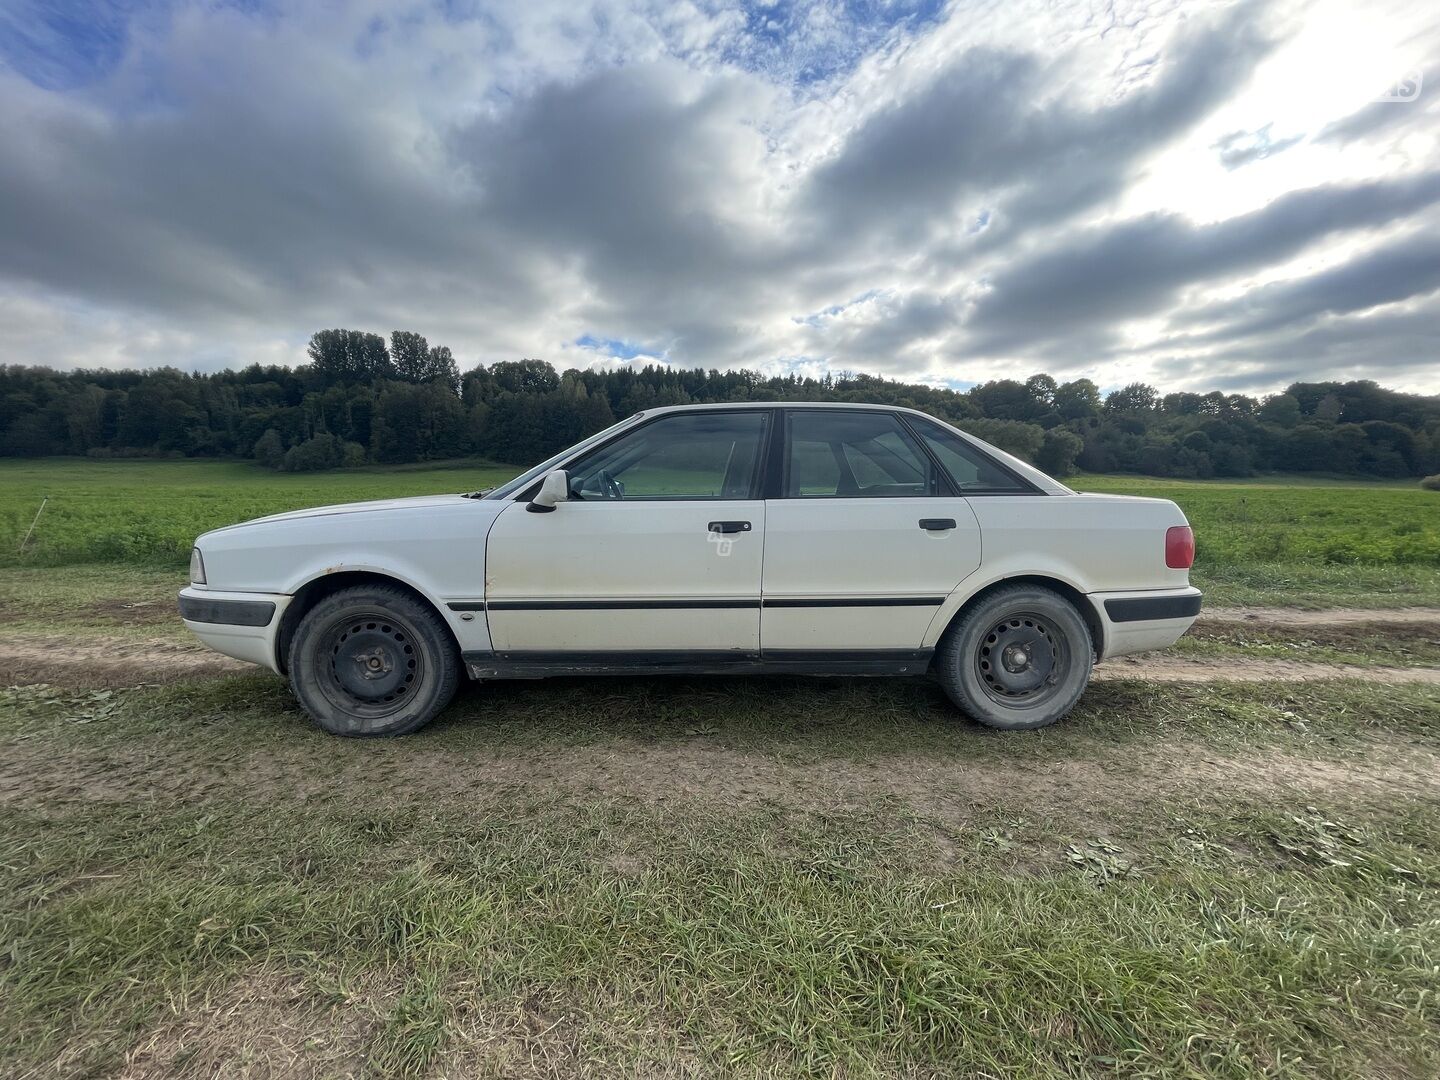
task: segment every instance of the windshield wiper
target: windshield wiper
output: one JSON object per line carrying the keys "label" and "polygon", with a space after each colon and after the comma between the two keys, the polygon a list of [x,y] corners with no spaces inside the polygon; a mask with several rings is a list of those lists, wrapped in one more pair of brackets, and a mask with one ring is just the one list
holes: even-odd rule
{"label": "windshield wiper", "polygon": [[481,499],[496,489],[492,487],[476,491],[462,494],[461,497],[469,499]]}

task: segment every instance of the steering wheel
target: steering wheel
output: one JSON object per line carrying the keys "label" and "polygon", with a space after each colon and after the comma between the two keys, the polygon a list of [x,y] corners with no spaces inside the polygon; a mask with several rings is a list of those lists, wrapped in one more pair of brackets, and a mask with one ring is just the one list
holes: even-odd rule
{"label": "steering wheel", "polygon": [[604,497],[614,499],[624,499],[623,491],[620,485],[608,471],[602,469],[596,473],[596,481]]}

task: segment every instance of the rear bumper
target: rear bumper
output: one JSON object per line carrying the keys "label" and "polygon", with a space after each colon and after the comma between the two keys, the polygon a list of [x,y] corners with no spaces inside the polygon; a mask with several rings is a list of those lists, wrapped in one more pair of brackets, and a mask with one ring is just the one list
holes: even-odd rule
{"label": "rear bumper", "polygon": [[179,611],[187,627],[208,647],[233,658],[257,664],[277,673],[276,642],[282,615],[291,597],[281,594],[227,593],[191,586],[181,591],[178,601]]}
{"label": "rear bumper", "polygon": [[1170,647],[1190,628],[1201,609],[1203,595],[1194,586],[1176,590],[1154,590],[1090,594],[1104,629],[1104,642],[1099,652],[1101,659]]}

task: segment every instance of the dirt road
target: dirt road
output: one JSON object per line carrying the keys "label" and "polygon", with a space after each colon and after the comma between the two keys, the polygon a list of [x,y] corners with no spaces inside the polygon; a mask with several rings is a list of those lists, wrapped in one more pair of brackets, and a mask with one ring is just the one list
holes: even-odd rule
{"label": "dirt road", "polygon": [[[195,642],[175,637],[136,637],[24,635],[0,632],[0,684],[17,685],[40,683],[86,687],[119,687],[256,671],[255,667],[214,654]],[[1140,679],[1164,682],[1259,681],[1295,682],[1337,678],[1361,678],[1379,682],[1440,684],[1440,667],[1366,666],[1238,656],[1197,658],[1162,652],[1107,661],[1096,667],[1096,679]],[[1269,608],[1207,610],[1196,624],[1197,635],[1241,627],[1250,633],[1303,631],[1307,637],[1323,637],[1324,630],[1398,635],[1440,640],[1440,610],[1431,608],[1366,610],[1303,611]]]}

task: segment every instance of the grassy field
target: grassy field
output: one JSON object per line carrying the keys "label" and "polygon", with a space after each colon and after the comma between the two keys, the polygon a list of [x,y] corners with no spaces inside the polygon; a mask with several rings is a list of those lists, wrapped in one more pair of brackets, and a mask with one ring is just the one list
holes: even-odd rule
{"label": "grassy field", "polygon": [[[451,462],[439,467],[397,467],[348,470],[317,474],[277,473],[243,462],[141,460],[93,461],[78,459],[0,461],[0,565],[60,565],[99,562],[184,566],[195,537],[206,530],[268,514],[333,503],[475,490],[493,486],[523,470],[481,461]],[[42,502],[49,499],[24,556],[16,553]]]}
{"label": "grassy field", "polygon": [[[1168,683],[1129,676],[1096,683],[1062,725],[1011,737],[966,722],[927,680],[671,679],[567,680],[469,685],[436,724],[403,741],[335,741],[308,725],[279,678],[198,667],[172,606],[193,535],[225,522],[328,501],[478,489],[514,471],[482,463],[286,477],[238,463],[44,461],[0,464],[0,648],[16,686],[0,692],[0,1075],[8,1077],[418,1076],[435,1077],[1126,1077],[1428,1080],[1440,1074],[1440,696],[1435,685],[1370,681]],[[1077,487],[1176,498],[1198,528],[1202,561],[1194,576],[1215,603],[1396,607],[1440,603],[1433,535],[1440,497],[1396,485],[1279,482],[1182,484],[1086,476]],[[1181,663],[1292,659],[1409,668],[1440,666],[1440,618],[1372,612],[1345,622],[1215,620],[1181,643]],[[24,557],[14,551],[42,495],[53,498]]]}
{"label": "grassy field", "polygon": [[0,941],[0,1074],[244,1075],[619,1076],[1434,1077],[1440,1070],[1435,970],[1440,957],[1440,804],[1431,782],[1440,760],[1440,706],[1432,692],[1361,684],[1163,687],[1125,681],[1095,687],[1065,726],[1014,739],[958,723],[935,689],[921,682],[765,680],[578,681],[477,688],[421,736],[383,744],[333,741],[303,723],[278,680],[246,675],[159,690],[11,690],[0,711]]}
{"label": "grassy field", "polygon": [[[350,470],[321,474],[276,474],[242,462],[37,460],[0,462],[0,569],[87,564],[183,569],[194,537],[207,529],[270,513],[333,502],[469,490],[495,485],[519,471],[516,467],[479,462]],[[1325,482],[1280,478],[1234,482],[1181,482],[1132,477],[1084,476],[1073,482],[1078,489],[1171,498],[1185,510],[1197,532],[1198,560],[1193,578],[1214,603],[1393,606],[1440,603],[1440,495],[1406,483]],[[50,499],[23,554],[17,549],[45,497]]]}

